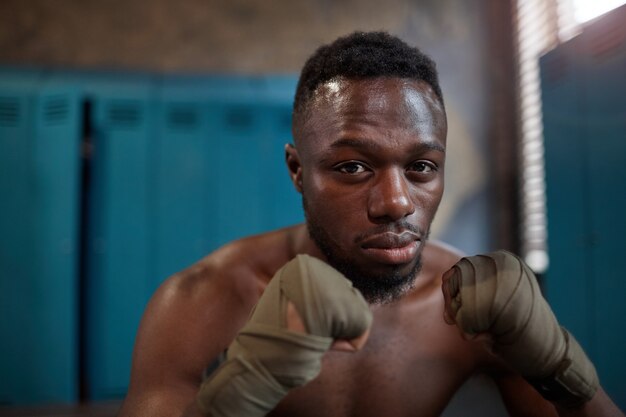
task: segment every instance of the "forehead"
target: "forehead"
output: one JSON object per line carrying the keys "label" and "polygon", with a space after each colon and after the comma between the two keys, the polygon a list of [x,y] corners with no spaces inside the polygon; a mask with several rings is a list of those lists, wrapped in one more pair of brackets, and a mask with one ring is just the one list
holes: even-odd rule
{"label": "forehead", "polygon": [[371,139],[382,138],[412,138],[439,142],[440,146],[445,146],[446,126],[445,112],[439,99],[427,83],[410,79],[381,77],[372,79],[333,79],[321,85],[310,100],[306,117],[301,127],[304,148],[324,146],[348,134],[375,136]]}

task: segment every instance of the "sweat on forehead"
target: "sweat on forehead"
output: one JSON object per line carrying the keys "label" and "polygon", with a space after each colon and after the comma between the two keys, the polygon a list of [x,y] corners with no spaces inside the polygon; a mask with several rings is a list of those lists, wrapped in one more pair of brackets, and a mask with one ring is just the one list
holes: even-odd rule
{"label": "sweat on forehead", "polygon": [[[395,96],[399,99],[398,104],[412,110],[416,107],[423,107],[427,105],[433,108],[443,110],[443,106],[430,85],[421,80],[396,77],[381,77],[361,79],[353,79],[342,77],[336,77],[318,86],[306,106],[313,107],[322,102],[330,102],[340,105],[350,100],[357,100],[367,104],[362,111],[375,111],[386,106],[385,97]],[[350,88],[358,85],[360,88]]]}
{"label": "sweat on forehead", "polygon": [[383,119],[387,129],[392,127],[412,130],[420,126],[422,130],[426,125],[446,127],[445,112],[441,103],[430,85],[425,82],[411,79],[391,77],[383,77],[363,79],[349,79],[338,77],[319,85],[305,107],[294,120],[294,138],[298,146],[311,135],[322,137],[335,134],[349,126],[355,126],[355,122],[360,126],[379,126]]}

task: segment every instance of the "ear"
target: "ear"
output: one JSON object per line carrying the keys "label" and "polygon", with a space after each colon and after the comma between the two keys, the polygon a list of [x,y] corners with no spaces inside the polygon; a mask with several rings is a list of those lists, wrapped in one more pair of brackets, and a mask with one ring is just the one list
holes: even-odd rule
{"label": "ear", "polygon": [[294,186],[299,193],[302,193],[302,167],[299,155],[296,148],[291,144],[285,144],[285,154],[286,162],[289,172],[290,177]]}

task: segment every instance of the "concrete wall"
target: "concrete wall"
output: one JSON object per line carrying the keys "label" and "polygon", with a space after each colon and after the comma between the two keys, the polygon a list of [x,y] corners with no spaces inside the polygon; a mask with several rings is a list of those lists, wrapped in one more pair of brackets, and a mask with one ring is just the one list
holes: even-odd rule
{"label": "concrete wall", "polygon": [[256,72],[297,71],[305,59],[317,46],[338,36],[357,29],[385,29],[400,35],[408,41],[422,45],[434,45],[441,41],[456,42],[472,35],[477,24],[475,10],[480,12],[477,1],[463,2],[448,0],[418,2],[406,0],[346,0],[342,1],[320,0],[149,0],[2,0],[0,4],[0,61],[63,66],[114,67],[177,71],[182,70]]}

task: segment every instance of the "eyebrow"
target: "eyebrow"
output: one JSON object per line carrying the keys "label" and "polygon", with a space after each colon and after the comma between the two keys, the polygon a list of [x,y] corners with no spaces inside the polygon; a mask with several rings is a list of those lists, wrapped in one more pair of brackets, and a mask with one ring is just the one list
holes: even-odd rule
{"label": "eyebrow", "polygon": [[[329,147],[330,149],[351,148],[355,148],[371,152],[378,152],[384,147],[374,139],[366,139],[342,138],[332,143]],[[437,151],[445,154],[445,148],[441,145],[433,141],[423,141],[413,147],[412,151],[416,153],[432,150],[433,151]]]}

